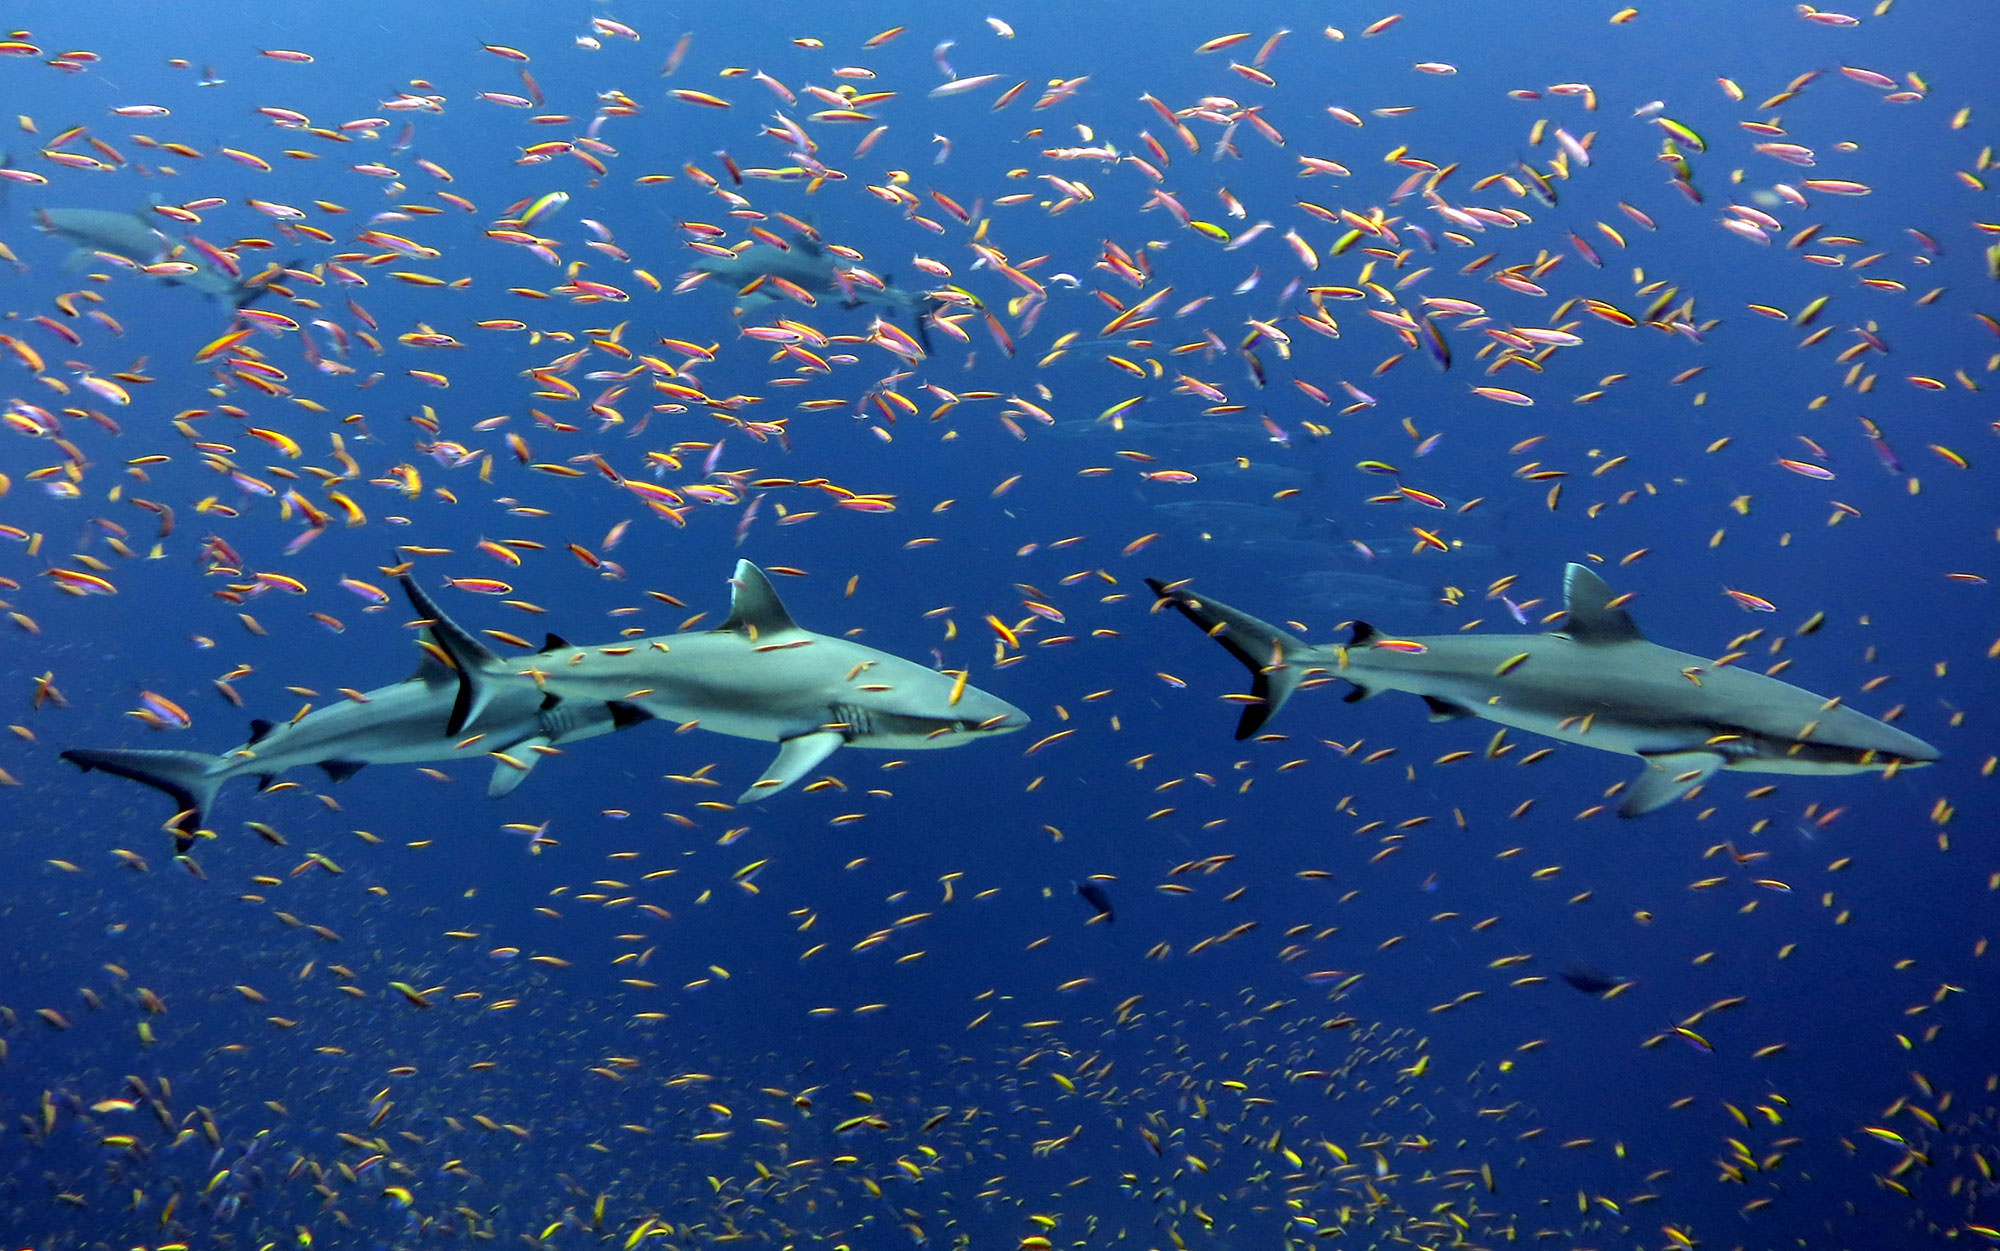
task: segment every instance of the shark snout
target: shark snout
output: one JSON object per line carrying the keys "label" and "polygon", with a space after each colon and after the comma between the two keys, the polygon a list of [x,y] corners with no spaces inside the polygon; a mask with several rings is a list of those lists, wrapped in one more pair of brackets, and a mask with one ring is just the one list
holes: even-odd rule
{"label": "shark snout", "polygon": [[1015,732],[1026,727],[1031,719],[1027,713],[1005,701],[989,697],[993,707],[977,720],[974,732],[995,734]]}
{"label": "shark snout", "polygon": [[1032,720],[1028,714],[1005,700],[975,688],[966,688],[953,710],[954,719],[962,723],[964,732],[979,734],[993,734],[1010,733],[1024,728]]}

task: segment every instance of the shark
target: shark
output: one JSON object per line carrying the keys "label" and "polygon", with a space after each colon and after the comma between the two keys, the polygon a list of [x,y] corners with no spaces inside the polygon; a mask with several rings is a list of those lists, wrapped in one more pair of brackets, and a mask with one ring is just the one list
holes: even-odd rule
{"label": "shark", "polygon": [[144,214],[80,208],[45,208],[35,213],[44,230],[76,245],[70,264],[83,264],[100,254],[118,257],[137,266],[151,266],[170,259],[187,262],[192,268],[159,279],[167,285],[188,287],[234,309],[244,307],[268,292],[264,284],[246,283],[216,267],[206,259],[193,257],[150,224]]}
{"label": "shark", "polygon": [[697,282],[710,277],[736,289],[736,310],[738,317],[748,317],[770,304],[792,297],[786,284],[813,297],[832,296],[847,309],[872,306],[911,316],[920,342],[927,352],[930,348],[926,315],[947,302],[934,292],[908,290],[884,281],[879,284],[859,276],[853,267],[840,264],[822,244],[806,235],[796,235],[786,248],[762,242],[739,248],[733,257],[706,256],[697,262],[688,279]]}
{"label": "shark", "polygon": [[1832,699],[1770,677],[1651,643],[1599,575],[1573,562],[1564,577],[1566,617],[1557,631],[1532,635],[1479,633],[1392,638],[1356,621],[1346,643],[1314,645],[1254,616],[1178,585],[1148,579],[1159,607],[1175,608],[1247,666],[1254,676],[1236,731],[1238,741],[1256,734],[1299,688],[1339,680],[1348,684],[1347,703],[1389,690],[1415,694],[1425,701],[1435,722],[1473,717],[1564,742],[1641,758],[1646,766],[1625,791],[1620,816],[1649,814],[1691,794],[1718,771],[1794,774],[1888,773],[1937,761],[1941,754],[1931,744]]}
{"label": "shark", "polygon": [[899,750],[946,747],[1022,728],[1029,717],[1014,706],[955,677],[857,643],[803,631],[792,621],[761,568],[741,560],[734,571],[731,615],[719,629],[580,648],[553,634],[535,655],[502,658],[451,619],[408,574],[398,579],[424,630],[421,660],[413,676],[277,725],[259,719],[244,744],[219,755],[186,750],[77,748],[61,753],[71,763],[143,783],[169,794],[180,807],[169,823],[181,853],[193,847],[222,786],[238,777],[254,777],[266,788],[288,769],[316,765],[337,783],[374,764],[493,760],[488,798],[508,796],[541,762],[569,744],[661,719],[779,745],[778,757],[738,801],[755,802],[789,787],[842,745]]}

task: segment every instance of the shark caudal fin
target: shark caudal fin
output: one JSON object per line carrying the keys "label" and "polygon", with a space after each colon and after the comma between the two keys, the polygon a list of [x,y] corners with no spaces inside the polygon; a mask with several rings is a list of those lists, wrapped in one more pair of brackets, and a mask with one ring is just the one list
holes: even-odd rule
{"label": "shark caudal fin", "polygon": [[[456,670],[458,692],[444,733],[458,736],[487,707],[495,691],[490,671],[501,666],[502,660],[474,636],[449,618],[413,579],[405,574],[399,581],[414,609],[427,624],[433,638]],[[420,669],[419,675],[430,681],[432,676]]]}
{"label": "shark caudal fin", "polygon": [[1219,643],[1253,672],[1251,695],[1256,701],[1245,705],[1235,734],[1238,741],[1252,736],[1280,710],[1308,673],[1302,659],[1314,650],[1310,644],[1255,617],[1224,604],[1149,578],[1147,582],[1162,604],[1170,604]]}
{"label": "shark caudal fin", "polygon": [[75,749],[63,751],[60,756],[86,771],[99,770],[151,786],[172,796],[180,807],[170,824],[176,835],[176,850],[183,853],[191,847],[224,778],[217,770],[223,758],[193,751],[133,749]]}

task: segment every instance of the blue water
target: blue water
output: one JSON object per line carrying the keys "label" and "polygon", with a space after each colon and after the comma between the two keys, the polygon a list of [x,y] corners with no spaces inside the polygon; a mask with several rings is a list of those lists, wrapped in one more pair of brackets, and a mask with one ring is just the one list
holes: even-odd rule
{"label": "blue water", "polygon": [[[1318,1244],[1895,1247],[2000,1241],[1990,930],[1994,915],[1992,373],[1991,14],[1979,5],[1904,5],[1832,26],[1791,7],[1436,8],[1363,36],[1388,10],[1028,5],[941,13],[906,5],[763,6],[740,15],[457,3],[394,9],[306,4],[175,13],[135,4],[31,15],[32,54],[0,57],[14,166],[47,178],[6,184],[7,334],[45,359],[0,350],[6,397],[57,415],[62,437],[0,432],[7,708],[0,832],[14,884],[0,893],[0,1233],[18,1246],[620,1244],[1259,1247]],[[235,748],[247,727],[406,678],[417,660],[401,600],[373,612],[340,579],[389,585],[397,548],[464,626],[592,643],[722,621],[735,559],[805,571],[776,581],[799,623],[970,677],[1034,716],[1025,732],[942,752],[839,751],[805,786],[731,809],[771,746],[657,724],[571,746],[502,801],[484,798],[484,766],[375,767],[338,786],[302,769],[276,794],[226,788],[190,861],[175,861],[163,795],[58,760],[71,747]],[[1177,579],[1325,642],[1356,618],[1396,635],[1519,630],[1495,583],[1541,628],[1570,561],[1595,563],[1654,641],[1782,674],[1936,744],[1941,763],[1889,777],[1720,774],[1694,800],[1629,823],[1611,814],[1635,761],[1517,735],[1492,759],[1490,723],[1429,724],[1417,699],[1302,692],[1254,743],[1231,741],[1245,671],[1151,598],[1142,578]],[[1018,341],[1011,359],[969,307],[914,366],[869,341],[872,310],[766,306],[829,336],[821,371],[740,333],[721,285],[669,294],[698,257],[679,222],[788,234],[785,212],[903,287],[962,286]],[[250,308],[298,323],[240,345],[286,375],[274,395],[197,352],[231,327],[229,309],[38,233],[36,210],[189,204],[200,225],[154,224],[295,272]],[[564,373],[582,399],[537,398],[530,376],[616,327],[623,348],[685,364],[662,337],[715,347],[693,378],[732,409],[682,403],[603,348]],[[668,522],[617,483],[684,443],[662,486],[767,482]],[[1382,322],[1388,297],[1477,303],[1491,321],[1443,313],[1448,372]],[[1231,236],[1273,223],[1238,249],[1178,223],[1139,164],[1047,155],[1101,144],[1156,165],[1141,130],[1169,151],[1160,189]],[[532,225],[574,275],[485,234],[512,204],[561,190],[570,202]],[[762,129],[781,110],[838,178],[815,185],[728,174],[800,163]],[[1389,156],[1448,167],[1439,202],[1520,214],[1476,231],[1448,221]],[[1549,205],[1489,177],[1566,160],[1554,128],[1589,142]],[[1141,93],[1175,110],[1256,108],[1286,141],[1192,116],[1190,153]],[[1485,375],[1507,327],[1564,328],[1582,340]],[[805,85],[896,93],[861,122],[821,120]],[[609,145],[602,178],[569,153],[522,165],[523,148],[581,136]],[[528,298],[574,276],[625,290],[625,303]],[[1315,332],[1306,285],[1359,287],[1382,291],[1324,304],[1341,337]],[[1655,116],[1698,133],[1682,193]],[[520,65],[479,45],[519,49],[545,101],[524,111],[476,95],[525,92]],[[49,572],[95,562],[116,594],[69,595]],[[1106,338],[1115,313],[1170,285],[1151,326]],[[1719,225],[1735,202],[1776,218],[1763,245]],[[186,708],[189,730],[142,725],[141,691]],[[1393,230],[1350,243],[1301,199]],[[1614,325],[1584,298],[1641,318],[1655,302],[1685,328]],[[1099,265],[1110,243],[1151,265],[1143,288]],[[979,242],[1047,289],[1040,308],[978,251]],[[295,207],[331,244],[258,212],[249,199]],[[1073,885],[1095,874],[1118,913],[1103,923]],[[889,513],[771,478],[895,498]],[[513,568],[478,550],[480,539],[536,543]],[[938,98],[940,63],[993,84]],[[1234,70],[1284,27],[1261,84]],[[259,107],[297,110],[329,134],[274,127]],[[447,589],[445,577],[505,579],[506,597]],[[300,511],[257,484],[336,515],[313,539]],[[1812,148],[1810,169],[1752,150],[1773,141]],[[374,229],[438,252],[387,260]],[[444,97],[442,112],[385,108],[398,92]],[[1619,984],[1603,998],[1565,984],[1566,969]],[[80,382],[127,373],[128,406]],[[230,602],[261,571],[301,581]],[[1350,175],[1300,177],[1302,156],[1340,162]],[[428,327],[459,349],[398,343]]]}

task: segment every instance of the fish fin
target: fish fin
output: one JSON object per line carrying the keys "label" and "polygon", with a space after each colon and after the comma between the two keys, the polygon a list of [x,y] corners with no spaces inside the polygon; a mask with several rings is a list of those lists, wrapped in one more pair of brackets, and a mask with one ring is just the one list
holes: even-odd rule
{"label": "fish fin", "polygon": [[247,745],[254,745],[264,740],[275,728],[275,723],[267,719],[258,718],[250,721],[250,732]]}
{"label": "fish fin", "polygon": [[1634,817],[1648,814],[1682,798],[1705,781],[1727,761],[1721,753],[1705,750],[1645,754],[1647,767],[1629,787],[1627,797],[1618,814],[1623,817]]}
{"label": "fish fin", "polygon": [[428,622],[432,637],[456,669],[458,691],[445,731],[449,735],[458,735],[479,716],[493,697],[493,684],[487,681],[488,670],[503,665],[501,659],[474,636],[449,618],[414,580],[405,575],[399,581],[416,612]]}
{"label": "fish fin", "polygon": [[765,638],[798,630],[763,571],[747,560],[739,560],[731,579],[732,589],[731,614],[720,630],[745,634],[755,638]]}
{"label": "fish fin", "polygon": [[1379,636],[1379,631],[1368,622],[1357,619],[1349,622],[1350,636],[1347,646],[1353,648],[1367,645]]}
{"label": "fish fin", "polygon": [[624,700],[608,701],[606,706],[612,716],[614,728],[618,730],[626,729],[654,719],[654,715],[635,703]]}
{"label": "fish fin", "polygon": [[487,794],[489,799],[497,799],[509,794],[524,781],[542,757],[542,752],[533,749],[550,746],[550,740],[544,736],[534,736],[508,748],[502,753],[495,753],[496,757],[503,754],[506,758],[496,758],[494,771],[489,783]]}
{"label": "fish fin", "polygon": [[1422,697],[1430,712],[1430,720],[1435,723],[1466,718],[1474,715],[1470,709],[1450,701],[1427,695]]}
{"label": "fish fin", "polygon": [[364,768],[367,762],[351,760],[327,760],[318,763],[331,781],[337,783],[346,781]]}
{"label": "fish fin", "polygon": [[279,782],[279,775],[275,773],[260,773],[255,776],[256,789],[261,793],[271,790]]}
{"label": "fish fin", "polygon": [[738,803],[753,802],[787,788],[816,767],[845,742],[845,735],[834,730],[818,730],[783,740],[777,756],[759,779],[739,797]]}
{"label": "fish fin", "polygon": [[565,638],[551,632],[546,634],[544,644],[539,650],[537,654],[544,654],[558,650],[566,649],[571,646]]}
{"label": "fish fin", "polygon": [[74,749],[61,752],[61,756],[85,771],[99,770],[150,786],[169,794],[180,807],[169,825],[175,835],[177,852],[185,853],[201,835],[201,824],[223,781],[224,758],[192,751],[145,749]]}
{"label": "fish fin", "polygon": [[1644,637],[1630,615],[1621,608],[1609,607],[1613,597],[1609,587],[1594,571],[1572,562],[1566,568],[1564,585],[1567,619],[1561,632],[1580,644],[1597,644],[1642,641]]}
{"label": "fish fin", "polygon": [[1234,736],[1239,740],[1250,738],[1281,708],[1306,675],[1306,666],[1293,661],[1295,655],[1302,660],[1317,651],[1310,644],[1253,616],[1211,599],[1200,598],[1182,589],[1170,590],[1156,579],[1147,579],[1147,584],[1162,601],[1170,604],[1212,637],[1253,672],[1251,694],[1257,702],[1245,704]]}
{"label": "fish fin", "polygon": [[1342,697],[1342,702],[1351,704],[1360,702],[1371,697],[1376,694],[1376,690],[1361,683],[1348,679],[1350,688]]}

